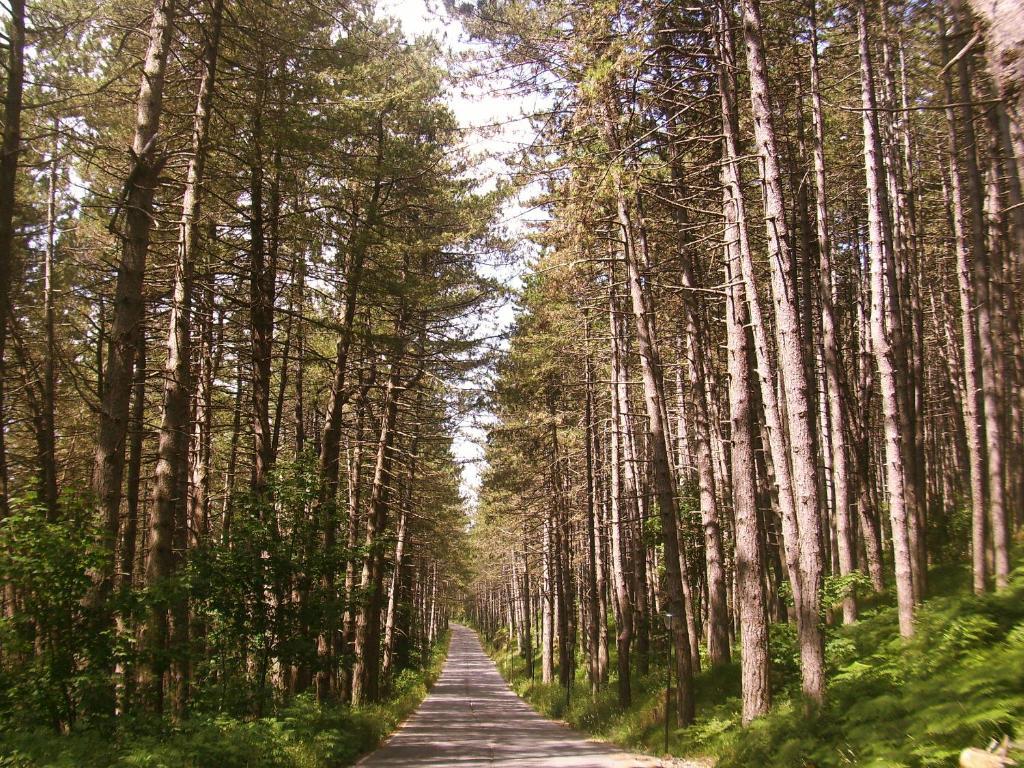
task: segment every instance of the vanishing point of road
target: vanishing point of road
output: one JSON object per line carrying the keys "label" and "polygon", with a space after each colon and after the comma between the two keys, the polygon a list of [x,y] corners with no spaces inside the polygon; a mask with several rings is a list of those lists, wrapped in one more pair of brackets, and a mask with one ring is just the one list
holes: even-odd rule
{"label": "vanishing point of road", "polygon": [[541,717],[509,689],[493,663],[483,650],[476,634],[465,626],[453,625],[448,657],[440,677],[420,707],[386,744],[357,764],[362,768],[391,768],[421,766],[460,768],[500,767],[509,768],[649,768],[683,763],[663,763],[656,758],[626,754],[607,744],[589,740],[570,729]]}

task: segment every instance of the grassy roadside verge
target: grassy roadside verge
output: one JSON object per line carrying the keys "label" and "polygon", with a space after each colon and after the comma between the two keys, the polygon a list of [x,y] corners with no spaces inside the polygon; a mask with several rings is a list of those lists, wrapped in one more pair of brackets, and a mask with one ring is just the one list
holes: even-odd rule
{"label": "grassy roadside verge", "polygon": [[111,736],[93,731],[74,732],[67,736],[56,736],[52,731],[0,732],[0,768],[217,768],[340,768],[351,765],[364,754],[374,749],[417,708],[439,675],[447,655],[449,635],[437,643],[426,666],[420,670],[406,670],[399,674],[386,701],[356,708],[341,705],[319,706],[310,695],[298,696],[271,715],[254,721],[222,715],[196,714],[178,727],[162,721],[140,720]]}
{"label": "grassy roadside verge", "polygon": [[[864,766],[875,768],[955,766],[961,749],[981,746],[1004,735],[1024,740],[1024,568],[1016,569],[1010,588],[996,595],[973,596],[962,569],[937,569],[932,572],[932,596],[918,609],[916,637],[907,643],[899,639],[895,611],[889,599],[864,610],[858,624],[827,629],[826,653],[830,674],[828,704],[811,718],[804,715],[799,696],[799,665],[793,628],[784,624],[772,627],[771,646],[775,703],[770,714],[745,730],[739,723],[739,663],[701,672],[696,681],[698,720],[692,727],[670,732],[669,753],[678,756],[708,758],[722,768],[772,768]],[[539,658],[536,663],[537,681],[524,676],[525,663],[500,633],[487,648],[508,680],[511,675],[511,686],[543,715],[565,721],[574,727],[627,748],[663,754],[665,669],[660,645],[652,649],[651,669],[646,675],[634,675],[633,705],[624,711],[617,707],[614,679],[591,698],[582,661],[567,701],[565,688],[539,683]],[[615,670],[614,653],[609,668]]]}

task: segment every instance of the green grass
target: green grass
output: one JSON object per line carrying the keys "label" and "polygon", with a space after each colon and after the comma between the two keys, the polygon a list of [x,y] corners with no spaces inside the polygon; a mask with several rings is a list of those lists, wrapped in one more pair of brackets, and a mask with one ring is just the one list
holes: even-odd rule
{"label": "green grass", "polygon": [[418,706],[441,671],[448,646],[447,637],[435,647],[428,665],[422,670],[405,670],[395,681],[392,695],[381,703],[353,708],[346,706],[320,706],[308,695],[298,696],[272,716],[248,721],[226,716],[196,715],[177,727],[164,721],[144,720],[111,736],[87,729],[59,737],[51,731],[0,732],[0,768],[250,768],[338,768],[352,764],[361,755],[377,747]]}
{"label": "green grass", "polygon": [[[918,608],[915,638],[907,643],[899,638],[895,609],[887,599],[862,611],[861,620],[852,626],[827,628],[826,654],[830,675],[827,704],[809,717],[799,698],[799,667],[794,628],[785,625],[772,627],[771,646],[775,700],[771,713],[747,728],[740,727],[739,663],[700,673],[696,681],[698,717],[694,726],[670,732],[670,751],[673,755],[706,758],[722,768],[773,768],[861,766],[876,768],[956,766],[958,753],[967,746],[984,747],[992,739],[1007,735],[1020,740],[1024,735],[1024,568],[1018,568],[1007,591],[977,597],[968,592],[968,574],[959,568],[941,568],[931,572],[932,597]],[[541,713],[631,749],[661,754],[663,747],[665,666],[653,658],[650,673],[633,679],[633,705],[624,711],[616,705],[613,653],[611,682],[591,698],[582,663],[566,707],[566,689],[524,679],[524,664],[499,636],[490,649],[506,677],[513,657],[516,668],[513,687]]]}

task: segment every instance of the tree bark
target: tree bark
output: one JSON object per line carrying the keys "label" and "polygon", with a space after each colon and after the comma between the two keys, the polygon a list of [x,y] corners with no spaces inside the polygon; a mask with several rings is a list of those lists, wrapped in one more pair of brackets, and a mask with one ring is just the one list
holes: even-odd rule
{"label": "tree bark", "polygon": [[[171,539],[180,539],[186,546],[190,398],[192,390],[191,361],[191,325],[194,261],[199,239],[198,221],[206,163],[207,140],[214,90],[223,5],[223,0],[214,0],[210,17],[204,30],[208,40],[201,60],[202,73],[199,86],[192,133],[192,156],[189,162],[179,224],[178,251],[166,349],[161,426],[159,430],[150,535],[150,552],[146,576],[147,585],[156,595],[167,589],[167,584],[184,553],[178,548],[172,553]],[[186,618],[187,611],[180,606],[170,606],[159,599],[153,606],[146,634],[153,667],[151,674],[153,685],[162,687],[163,679],[157,659],[169,641],[165,635],[166,619],[156,615],[170,608],[178,617],[176,626]],[[180,689],[175,696],[175,715],[182,717],[187,693]],[[158,712],[162,709],[163,693],[151,692],[151,699]],[[178,625],[177,640],[187,642],[187,630]],[[179,668],[176,679],[185,681],[186,671]],[[171,653],[177,659],[181,653]]]}
{"label": "tree bark", "polygon": [[347,668],[347,657],[343,660],[336,659],[339,653],[347,654],[349,646],[354,643],[355,623],[354,596],[357,562],[355,555],[361,530],[361,500],[363,485],[363,444],[367,415],[369,411],[368,394],[376,378],[376,369],[371,369],[365,381],[361,380],[361,388],[355,404],[356,414],[351,446],[347,451],[348,509],[346,528],[346,545],[349,555],[346,561],[343,596],[345,609],[342,617],[340,638],[337,633],[324,632],[318,642],[320,661],[317,680],[317,700],[324,701],[331,696],[332,677],[330,668],[340,662],[338,693],[343,700],[351,696],[352,676]]}
{"label": "tree bark", "polygon": [[[1024,9],[1017,0],[967,0],[971,8],[982,21],[985,34],[985,48],[988,68],[1006,108],[1012,129],[1011,133],[1016,156],[1019,176],[1024,177]],[[954,9],[961,4],[955,1]]]}
{"label": "tree bark", "polygon": [[778,150],[776,142],[758,0],[743,0],[742,9],[755,137],[762,175],[765,217],[774,311],[780,382],[785,402],[789,439],[789,456],[792,466],[793,496],[799,530],[800,587],[796,602],[802,663],[803,692],[811,702],[821,702],[824,698],[825,677],[823,636],[820,626],[820,595],[823,579],[820,533],[820,509],[807,371],[805,365],[796,286],[793,282],[794,262],[788,240]]}
{"label": "tree bark", "polygon": [[[355,621],[354,646],[355,661],[353,666],[351,700],[354,707],[364,702],[377,700],[379,693],[380,628],[383,578],[383,536],[387,523],[393,477],[394,447],[400,397],[416,385],[424,371],[422,367],[406,382],[400,378],[406,343],[403,339],[390,357],[388,382],[386,386],[370,501],[366,524],[365,543],[367,554],[364,561],[360,584],[363,597]],[[407,308],[403,307],[396,318],[394,332],[397,338],[404,339],[409,320]]]}
{"label": "tree bark", "polygon": [[871,313],[871,336],[878,368],[883,410],[883,426],[885,438],[885,467],[892,534],[900,634],[904,637],[913,636],[914,593],[905,484],[903,435],[900,414],[900,386],[897,356],[891,336],[896,332],[894,314],[895,291],[891,235],[887,220],[889,209],[882,165],[882,148],[877,126],[874,77],[868,42],[866,1],[860,0],[857,10],[858,43],[861,72],[862,120],[868,213],[872,308]]}
{"label": "tree bark", "polygon": [[[982,174],[979,162],[978,138],[974,126],[971,55],[967,53],[957,63],[961,117],[960,126],[964,136],[963,156],[968,195],[974,308],[980,363],[981,403],[980,413],[984,424],[986,455],[986,491],[988,506],[988,518],[993,550],[993,569],[997,588],[1005,588],[1009,582],[1009,529],[1006,510],[1004,442],[1002,421],[1003,415],[998,374],[998,346],[994,336],[993,300],[990,285],[994,279],[991,267],[991,255],[986,241],[985,202]],[[959,25],[955,21],[953,29],[955,33]]]}
{"label": "tree bark", "polygon": [[553,548],[552,544],[553,534],[550,508],[543,524],[543,577],[541,601],[542,605],[542,684],[549,684],[554,680],[554,585]]}
{"label": "tree bark", "polygon": [[[648,289],[641,280],[634,223],[619,170],[613,165],[612,175],[616,194],[617,220],[622,241],[622,255],[625,266],[641,364],[655,494],[661,520],[664,554],[666,603],[669,611],[675,618],[675,633],[677,688],[677,721],[680,727],[688,725],[694,719],[694,699],[690,642],[686,626],[686,613],[680,564],[680,545],[678,533],[678,512],[675,496],[674,468],[669,458],[666,435],[663,374],[655,336],[651,322],[653,315]],[[611,100],[615,97],[607,93],[603,100],[602,124],[604,137],[609,149],[617,154],[620,148],[616,134],[615,117],[617,113]]]}
{"label": "tree bark", "polygon": [[230,540],[236,478],[239,440],[241,433],[241,424],[244,396],[244,355],[238,354],[236,363],[235,388],[229,453],[225,476],[221,531],[222,542],[227,545]]}
{"label": "tree bark", "polygon": [[[43,301],[45,340],[42,382],[42,405],[40,462],[42,498],[47,509],[48,518],[53,522],[58,516],[59,496],[57,474],[55,406],[57,393],[56,364],[56,323],[54,306],[57,220],[57,197],[59,134],[59,121],[54,118],[54,141],[48,172],[47,221],[46,249],[44,267],[44,290]],[[0,483],[3,483],[2,470],[6,462],[4,447],[0,442]],[[0,254],[3,250],[3,223],[0,219]],[[0,398],[0,422],[3,416],[3,402]],[[0,359],[0,378],[3,374],[2,357]],[[0,340],[0,351],[5,343]],[[0,275],[4,268],[0,264]]]}
{"label": "tree bark", "polygon": [[[363,264],[370,245],[371,234],[378,221],[382,183],[378,177],[374,182],[364,221],[354,232],[345,269],[345,287],[341,323],[336,344],[335,360],[330,393],[324,423],[319,460],[319,469],[321,481],[321,504],[333,502],[336,496],[339,470],[340,446],[343,408],[348,396],[345,387],[349,354],[353,337],[353,326],[363,272]],[[383,124],[379,118],[377,129],[378,154],[376,161],[378,176],[383,159]]]}
{"label": "tree bark", "polygon": [[[963,395],[961,399],[967,451],[972,519],[972,578],[975,593],[980,594],[986,590],[987,576],[986,547],[986,507],[984,425],[981,414],[978,341],[974,315],[975,300],[971,266],[964,226],[960,139],[955,108],[948,105],[946,112],[953,238],[956,257],[958,292],[961,310],[961,340],[963,351]],[[943,73],[944,92],[946,103],[952,105],[954,99],[951,75],[948,69]],[[940,38],[944,61],[950,59],[944,20],[940,17]]]}
{"label": "tree bark", "polygon": [[723,184],[723,209],[725,220],[725,248],[727,299],[725,306],[728,349],[732,496],[735,530],[737,596],[741,642],[742,720],[745,725],[768,712],[771,701],[767,616],[763,574],[762,534],[758,518],[753,435],[753,417],[750,394],[751,378],[746,306],[744,300],[739,261],[740,228],[745,226],[742,200],[733,199],[733,185]]}
{"label": "tree bark", "polygon": [[[100,412],[92,481],[92,488],[104,520],[103,544],[107,557],[94,576],[95,587],[94,604],[102,606],[110,590],[114,569],[115,546],[120,525],[119,517],[125,459],[125,440],[128,424],[128,411],[138,343],[144,311],[143,284],[149,247],[154,197],[163,160],[156,147],[163,106],[164,76],[172,39],[175,0],[157,0],[153,12],[137,107],[135,128],[131,152],[133,165],[127,177],[123,197],[125,220],[124,244],[117,272],[114,306]],[[120,208],[113,218],[116,224]]]}
{"label": "tree bark", "polygon": [[636,514],[636,489],[632,486],[630,473],[622,471],[620,447],[625,419],[621,407],[620,390],[626,387],[619,342],[621,323],[615,295],[615,273],[610,263],[609,268],[609,322],[611,345],[610,383],[611,431],[609,442],[610,488],[611,557],[612,573],[618,618],[616,643],[617,655],[617,694],[619,707],[625,708],[631,704],[631,678],[630,655],[633,632],[633,607],[627,578],[626,529],[622,519],[622,510],[626,510],[628,516]]}
{"label": "tree bark", "polygon": [[586,525],[587,547],[587,604],[590,618],[587,630],[589,673],[592,695],[597,695],[601,681],[601,666],[599,657],[600,637],[600,625],[606,620],[600,611],[598,572],[598,561],[599,555],[595,532],[599,522],[600,510],[595,480],[594,429],[594,388],[590,342],[590,319],[584,311],[586,355],[584,364],[585,377],[584,430],[587,498]]}
{"label": "tree bark", "polygon": [[379,637],[383,567],[383,537],[390,497],[391,471],[400,386],[400,361],[392,359],[385,397],[376,454],[374,475],[365,531],[365,544],[367,551],[360,582],[363,598],[356,615],[354,642],[355,661],[353,666],[351,701],[353,706],[375,701],[379,693]]}
{"label": "tree bark", "polygon": [[249,306],[251,369],[251,419],[253,438],[253,462],[251,470],[251,486],[258,495],[264,491],[274,459],[270,417],[270,405],[276,273],[275,265],[267,258],[264,201],[264,175],[262,149],[262,104],[258,102],[253,118],[253,156],[250,168],[250,243]]}
{"label": "tree bark", "polygon": [[[822,335],[821,346],[828,407],[827,415],[831,430],[829,442],[833,502],[836,526],[838,569],[841,576],[849,575],[854,569],[854,536],[850,521],[849,472],[846,443],[848,428],[845,401],[845,385],[838,336],[838,328],[833,303],[833,294],[836,290],[832,260],[832,249],[825,174],[824,145],[824,121],[820,90],[818,53],[817,0],[811,0],[811,17],[809,55],[813,135],[813,157],[815,184],[815,205],[819,262],[818,289]],[[857,601],[853,593],[843,599],[843,621],[850,624],[857,619]]]}
{"label": "tree bark", "polygon": [[145,402],[147,371],[145,333],[143,328],[138,338],[129,426],[129,447],[126,489],[126,515],[121,547],[119,587],[126,592],[132,589],[134,582],[138,549],[138,527],[140,519],[140,494],[142,461],[145,433]]}
{"label": "tree bark", "polygon": [[409,508],[408,496],[412,493],[407,486],[401,508],[394,553],[394,566],[388,592],[388,599],[385,617],[385,622],[381,678],[385,681],[385,685],[389,685],[394,663],[394,653],[395,623],[397,600],[407,536],[407,523]]}
{"label": "tree bark", "polygon": [[[14,215],[19,157],[21,149],[21,118],[24,83],[24,65],[26,37],[25,0],[11,0],[9,5],[11,17],[7,30],[9,57],[7,63],[6,91],[4,95],[4,121],[2,143],[0,150],[0,520],[7,516],[9,503],[6,433],[5,389],[7,324],[11,315],[10,287],[13,276]],[[110,541],[116,540],[116,534]]]}

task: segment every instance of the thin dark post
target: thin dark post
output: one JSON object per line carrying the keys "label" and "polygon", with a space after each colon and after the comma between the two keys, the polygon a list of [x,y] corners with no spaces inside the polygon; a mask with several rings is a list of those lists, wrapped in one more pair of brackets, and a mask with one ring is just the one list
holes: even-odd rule
{"label": "thin dark post", "polygon": [[664,752],[668,755],[669,732],[669,728],[671,705],[673,649],[672,634],[674,626],[674,615],[668,612],[663,612],[662,616],[667,630],[667,650],[668,656],[666,690],[666,700],[664,722],[665,722],[664,737]]}
{"label": "thin dark post", "polygon": [[668,754],[669,726],[669,721],[671,705],[672,661],[672,650],[673,646],[670,633],[667,645],[668,649],[668,665],[667,670],[666,693],[665,725],[664,740],[664,752]]}
{"label": "thin dark post", "polygon": [[[571,690],[574,673],[572,661],[572,657],[571,655],[567,664],[568,669],[568,673],[566,681],[566,704],[565,708],[566,712],[566,717],[568,719],[571,700]],[[575,653],[575,649],[573,649],[573,657]]]}

